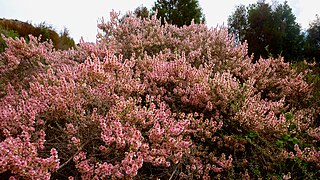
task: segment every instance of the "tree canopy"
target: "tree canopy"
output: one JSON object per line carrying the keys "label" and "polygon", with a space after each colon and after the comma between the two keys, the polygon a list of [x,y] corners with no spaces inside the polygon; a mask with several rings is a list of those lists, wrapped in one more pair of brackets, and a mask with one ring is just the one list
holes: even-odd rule
{"label": "tree canopy", "polygon": [[157,18],[162,18],[162,23],[163,25],[165,20],[166,21],[172,24],[174,24],[180,27],[184,25],[190,25],[193,19],[194,23],[200,24],[199,23],[205,20],[204,13],[203,15],[202,10],[199,4],[198,0],[157,0],[151,10],[155,13],[157,10]]}
{"label": "tree canopy", "polygon": [[314,21],[310,23],[309,28],[307,31],[306,41],[305,46],[305,55],[307,59],[311,60],[315,60],[318,62],[320,62],[320,17],[317,15],[315,20]]}
{"label": "tree canopy", "polygon": [[256,59],[261,57],[265,58],[271,55],[276,56],[281,55],[288,61],[293,61],[301,58],[303,47],[303,37],[300,25],[296,22],[296,18],[286,0],[282,5],[275,2],[271,5],[263,1],[258,1],[257,3],[249,5],[248,7],[241,5],[237,6],[236,9],[228,19],[229,32],[235,35],[237,41],[243,42],[247,40],[249,47],[249,54],[254,53]]}

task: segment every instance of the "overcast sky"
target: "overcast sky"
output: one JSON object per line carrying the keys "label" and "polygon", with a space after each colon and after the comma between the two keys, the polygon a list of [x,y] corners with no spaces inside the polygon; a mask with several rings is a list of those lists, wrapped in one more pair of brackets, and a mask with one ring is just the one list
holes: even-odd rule
{"label": "overcast sky", "polygon": [[[128,11],[132,11],[137,7],[143,5],[150,9],[156,0],[89,0],[91,1],[83,0],[4,0],[0,0],[0,18],[13,19],[30,22],[33,24],[37,24],[44,22],[53,26],[55,30],[59,32],[65,27],[69,30],[71,36],[77,44],[82,36],[85,41],[95,42],[95,38],[97,33],[97,23],[103,16],[105,20],[109,19],[109,13],[112,9],[123,14]],[[227,18],[235,10],[235,6],[241,4],[248,5],[258,2],[255,0],[224,0],[220,1],[210,0],[199,0],[200,5],[205,15],[208,26],[215,27],[218,25],[227,25]],[[316,14],[320,14],[320,6],[317,5],[318,0],[288,0],[288,4],[292,9],[297,19],[296,21],[301,25],[303,29],[307,29],[310,22],[316,19]],[[266,0],[266,2],[272,2],[272,0]],[[281,3],[285,0],[277,0]]]}

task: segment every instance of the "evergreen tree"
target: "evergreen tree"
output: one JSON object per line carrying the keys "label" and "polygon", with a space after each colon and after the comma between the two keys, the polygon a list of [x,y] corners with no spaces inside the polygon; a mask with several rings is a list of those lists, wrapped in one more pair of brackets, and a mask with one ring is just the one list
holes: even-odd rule
{"label": "evergreen tree", "polygon": [[301,33],[301,28],[299,24],[295,22],[296,19],[290,7],[286,1],[282,4],[277,4],[277,2],[271,5],[262,0],[250,5],[247,8],[243,5],[238,6],[231,16],[228,19],[229,32],[235,35],[236,39],[241,42],[247,40],[249,53],[250,54],[254,53],[255,60],[261,57],[265,58],[269,56],[276,56],[280,55],[284,57],[286,61],[294,61],[302,58],[303,36]]}
{"label": "evergreen tree", "polygon": [[190,25],[192,20],[196,23],[198,24],[205,20],[204,15],[200,6],[198,0],[157,0],[152,8],[154,14],[157,10],[157,18],[161,17],[162,19],[162,23],[163,25],[165,20],[170,23],[176,25],[180,27],[184,25]]}
{"label": "evergreen tree", "polygon": [[307,31],[306,41],[305,48],[305,57],[310,60],[315,60],[318,62],[320,62],[320,17],[317,15],[315,20],[312,23],[311,22]]}
{"label": "evergreen tree", "polygon": [[246,32],[248,28],[248,17],[247,9],[244,5],[240,5],[236,7],[236,9],[231,16],[229,16],[228,21],[229,31],[235,36],[237,43],[238,41],[243,42],[245,39]]}
{"label": "evergreen tree", "polygon": [[253,53],[255,54],[255,58],[259,58],[260,56],[265,57],[263,58],[268,57],[269,53],[272,53],[273,46],[272,45],[273,38],[272,33],[273,23],[271,6],[268,4],[264,2],[259,2],[256,4],[250,5],[248,9],[248,29],[246,32],[246,41],[247,39],[249,45],[248,49],[250,54]]}
{"label": "evergreen tree", "polygon": [[282,55],[289,60],[295,60],[302,59],[303,42],[304,42],[303,36],[301,32],[301,28],[299,24],[296,22],[296,18],[292,12],[292,10],[288,4],[286,0],[283,4],[279,4],[274,11],[273,14],[274,29],[273,32],[275,39],[274,47],[275,47],[274,53],[276,54],[280,54]]}
{"label": "evergreen tree", "polygon": [[134,15],[137,17],[146,18],[150,16],[150,13],[146,6],[140,5],[142,6],[137,7],[134,11]]}

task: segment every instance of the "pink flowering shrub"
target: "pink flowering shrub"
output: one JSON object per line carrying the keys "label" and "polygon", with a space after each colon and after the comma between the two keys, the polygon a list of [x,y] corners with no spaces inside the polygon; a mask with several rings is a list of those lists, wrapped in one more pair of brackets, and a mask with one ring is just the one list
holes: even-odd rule
{"label": "pink flowering shrub", "polygon": [[50,152],[51,156],[47,158],[40,158],[37,151],[43,146],[41,142],[44,138],[44,131],[39,131],[42,132],[41,136],[38,142],[32,142],[29,132],[23,131],[20,137],[14,138],[7,134],[8,136],[5,140],[1,142],[0,146],[1,162],[0,160],[1,165],[0,172],[2,173],[8,171],[19,178],[20,177],[27,179],[50,179],[51,173],[58,169],[59,165],[58,153],[56,149],[52,148]]}
{"label": "pink flowering shrub", "polygon": [[27,43],[24,38],[17,39],[7,38],[4,36],[1,37],[6,41],[8,48],[0,56],[0,98],[5,94],[5,84],[9,83],[14,86],[15,89],[28,88],[29,86],[29,82],[34,81],[33,77],[39,73],[43,73],[50,67],[55,66],[59,66],[62,64],[70,64],[68,65],[76,64],[76,61],[84,61],[86,54],[71,49],[68,51],[54,50],[52,43],[44,42],[40,42],[41,37],[37,38],[30,35]]}
{"label": "pink flowering shrub", "polygon": [[247,46],[244,44],[235,45],[233,38],[228,32],[226,28],[218,29],[210,29],[204,24],[192,24],[189,26],[185,26],[182,28],[169,24],[162,26],[160,21],[154,16],[150,19],[142,19],[131,16],[123,19],[119,19],[119,15],[114,11],[110,13],[111,18],[109,22],[104,22],[104,19],[98,26],[102,32],[98,34],[98,46],[107,47],[111,51],[117,54],[122,54],[126,58],[130,58],[134,53],[134,57],[144,57],[146,54],[152,57],[162,51],[167,51],[171,52],[169,55],[168,60],[174,60],[176,56],[185,53],[187,62],[194,66],[208,66],[215,71],[220,71],[228,69],[233,71],[239,73],[246,68],[245,65],[250,63],[250,59],[246,58],[247,50]]}
{"label": "pink flowering shrub", "polygon": [[9,47],[0,57],[1,88],[0,111],[0,131],[0,175],[8,178],[51,179],[97,179],[172,178],[205,179],[221,178],[225,179],[250,178],[260,178],[266,173],[270,178],[276,176],[283,177],[291,172],[291,177],[317,177],[319,173],[319,125],[317,121],[319,110],[312,102],[313,86],[305,80],[308,72],[301,73],[280,59],[261,59],[254,64],[247,54],[246,44],[235,45],[233,39],[224,28],[208,29],[205,24],[185,26],[180,28],[169,24],[162,26],[159,20],[154,17],[150,19],[141,19],[130,16],[120,20],[116,13],[112,12],[110,21],[97,25],[102,30],[96,44],[81,42],[78,48],[64,51],[55,50],[50,43],[39,43],[37,39],[31,36],[29,42],[19,39],[5,39]]}

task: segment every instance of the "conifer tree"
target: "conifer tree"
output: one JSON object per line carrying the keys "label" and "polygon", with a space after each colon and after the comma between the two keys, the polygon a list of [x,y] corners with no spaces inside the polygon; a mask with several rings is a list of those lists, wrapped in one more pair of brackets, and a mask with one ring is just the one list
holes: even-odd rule
{"label": "conifer tree", "polygon": [[184,25],[190,25],[192,20],[196,23],[198,24],[205,20],[204,13],[203,15],[202,10],[199,4],[198,0],[157,0],[152,8],[154,14],[157,10],[157,18],[161,17],[162,19],[162,24],[164,24],[164,20],[172,24],[174,24],[180,27]]}

